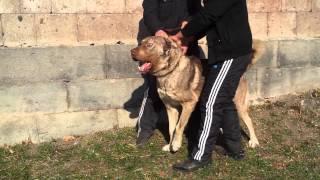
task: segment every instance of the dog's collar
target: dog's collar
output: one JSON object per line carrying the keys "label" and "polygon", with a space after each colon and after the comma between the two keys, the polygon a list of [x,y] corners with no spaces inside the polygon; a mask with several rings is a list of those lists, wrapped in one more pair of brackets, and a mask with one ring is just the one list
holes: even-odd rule
{"label": "dog's collar", "polygon": [[[167,75],[173,72],[174,69],[179,65],[180,61],[181,60],[176,61],[176,63],[171,66],[170,65],[168,69],[161,69],[158,71],[152,73],[152,75],[156,76],[157,77],[162,77]],[[163,73],[160,72],[164,71],[163,72]],[[179,60],[181,57],[180,55],[180,57]],[[165,71],[166,70],[168,71]]]}

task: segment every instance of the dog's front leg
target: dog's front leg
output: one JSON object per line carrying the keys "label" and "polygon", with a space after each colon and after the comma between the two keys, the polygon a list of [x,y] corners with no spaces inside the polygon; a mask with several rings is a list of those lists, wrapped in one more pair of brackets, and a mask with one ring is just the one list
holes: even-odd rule
{"label": "dog's front leg", "polygon": [[189,120],[190,116],[194,109],[196,104],[195,102],[187,103],[182,104],[182,111],[179,120],[178,125],[177,123],[174,135],[170,148],[171,151],[174,152],[178,151],[182,144],[183,134],[185,128]]}
{"label": "dog's front leg", "polygon": [[170,140],[169,144],[165,145],[162,149],[164,151],[170,151],[170,145],[172,141],[173,137],[173,134],[175,130],[179,115],[179,113],[177,109],[169,105],[165,105],[167,110],[168,117],[169,123],[169,130]]}

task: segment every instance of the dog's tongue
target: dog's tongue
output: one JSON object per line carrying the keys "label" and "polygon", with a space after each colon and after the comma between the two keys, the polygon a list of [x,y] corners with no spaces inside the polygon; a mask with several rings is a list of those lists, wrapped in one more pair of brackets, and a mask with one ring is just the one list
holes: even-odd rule
{"label": "dog's tongue", "polygon": [[139,67],[139,71],[144,72],[148,72],[151,68],[151,63],[145,63],[140,66]]}

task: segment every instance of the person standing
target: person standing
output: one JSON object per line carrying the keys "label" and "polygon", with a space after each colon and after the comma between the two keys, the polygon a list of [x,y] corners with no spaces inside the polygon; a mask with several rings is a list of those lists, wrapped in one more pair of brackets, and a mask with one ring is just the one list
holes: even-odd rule
{"label": "person standing", "polygon": [[[198,11],[196,10],[201,7],[200,1],[190,0],[144,0],[142,5],[144,10],[143,15],[143,22],[149,31],[149,35],[162,36],[166,37],[169,35],[173,35],[180,31],[181,27],[183,27],[190,19],[188,17]],[[147,73],[151,68],[150,66],[139,69],[143,76],[147,84],[147,89],[145,92],[144,98],[140,110],[138,120],[138,133],[136,143],[137,147],[143,147],[147,142],[152,135],[158,124],[161,124],[163,126],[167,125],[167,119],[166,110],[164,105],[159,97],[157,92],[156,81],[155,77]],[[193,42],[189,47],[187,54],[190,55],[199,56],[200,53],[197,42]],[[168,129],[166,126],[164,129]]]}
{"label": "person standing", "polygon": [[191,171],[207,165],[212,162],[212,152],[220,130],[222,127],[225,147],[229,155],[235,159],[240,159],[244,158],[244,153],[241,147],[241,135],[239,121],[236,108],[233,99],[241,76],[242,76],[251,60],[252,48],[252,36],[248,20],[248,16],[246,0],[203,0],[203,7],[182,30],[170,38],[174,40],[180,42],[184,45],[193,40],[201,33],[205,31],[207,36],[208,52],[208,70],[204,87],[200,99],[200,105],[201,123],[197,138],[198,140],[197,145],[194,146],[189,158],[181,163],[173,164],[173,170],[184,171]]}

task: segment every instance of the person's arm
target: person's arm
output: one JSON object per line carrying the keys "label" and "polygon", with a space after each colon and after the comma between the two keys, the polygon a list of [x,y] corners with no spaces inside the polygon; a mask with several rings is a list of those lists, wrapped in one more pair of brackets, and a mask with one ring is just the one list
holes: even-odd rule
{"label": "person's arm", "polygon": [[144,10],[143,12],[143,16],[144,22],[145,24],[152,34],[155,34],[157,31],[162,29],[163,28],[159,19],[159,0],[144,0],[142,5]]}
{"label": "person's arm", "polygon": [[181,18],[181,22],[180,27],[182,28],[186,25],[189,20],[190,16],[188,6],[188,0],[183,0],[185,1],[181,1],[180,7],[182,12]]}
{"label": "person's arm", "polygon": [[230,9],[233,5],[239,1],[240,0],[223,0],[225,1],[217,0],[207,0],[207,3],[205,8],[201,8],[201,9],[192,19],[185,27],[181,32],[185,37],[198,36],[202,33],[214,23]]}

